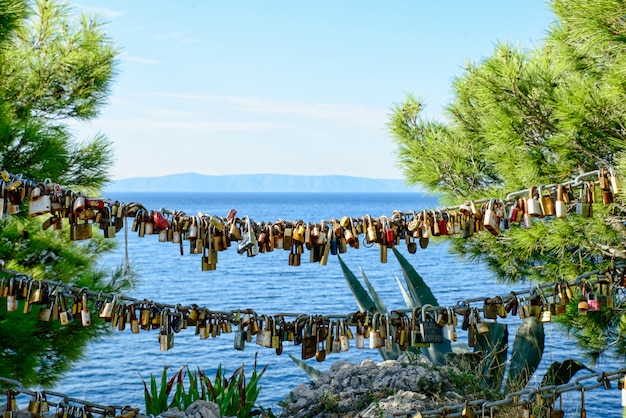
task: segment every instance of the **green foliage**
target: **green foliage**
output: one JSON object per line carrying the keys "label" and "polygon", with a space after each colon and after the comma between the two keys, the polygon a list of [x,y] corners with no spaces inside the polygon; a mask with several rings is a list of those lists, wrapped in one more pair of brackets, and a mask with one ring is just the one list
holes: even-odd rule
{"label": "green foliage", "polygon": [[[168,379],[167,374],[168,366],[164,367],[159,383],[157,383],[157,377],[151,374],[149,388],[147,383],[143,378],[145,406],[147,415],[157,415],[170,409],[177,408],[183,412],[197,400],[211,401],[217,404],[222,416],[235,416],[239,418],[246,418],[257,414],[255,404],[261,389],[259,381],[267,369],[267,365],[259,371],[255,362],[253,372],[247,382],[243,364],[228,379],[220,363],[217,369],[213,382],[202,370],[192,371],[187,367],[182,367]],[[272,415],[270,410],[266,415]]]}
{"label": "green foliage", "polygon": [[[90,140],[74,141],[64,121],[68,118],[89,119],[96,115],[108,95],[115,71],[115,57],[118,51],[107,38],[100,23],[85,16],[78,22],[68,7],[53,1],[0,0],[0,67],[3,75],[0,81],[0,167],[14,174],[21,174],[30,180],[43,181],[47,178],[74,190],[78,187],[91,195],[96,195],[108,178],[108,171],[113,162],[110,142],[101,134]],[[25,203],[19,214],[0,221],[0,257],[8,268],[29,274],[34,278],[58,281],[93,290],[122,292],[129,285],[130,277],[121,270],[107,272],[98,268],[98,257],[114,245],[97,234],[93,240],[71,244],[67,227],[61,231],[42,231],[42,219],[28,217]],[[21,381],[26,387],[34,385],[51,386],[81,355],[87,341],[109,330],[103,321],[94,319],[92,327],[83,327],[77,322],[62,327],[57,321],[43,322],[37,320],[38,307],[33,307],[32,313],[6,312],[6,307],[0,306],[0,375]]]}
{"label": "green foliage", "polygon": [[182,374],[182,367],[177,374],[173,376],[168,380],[167,375],[168,367],[164,367],[160,381],[160,385],[157,385],[157,379],[152,373],[150,376],[150,386],[149,390],[146,382],[142,377],[142,381],[144,386],[144,394],[146,414],[151,415],[156,415],[169,409],[171,405],[168,401],[169,397],[177,376]]}
{"label": "green foliage", "polygon": [[[69,118],[86,119],[96,117],[110,91],[110,86],[115,75],[117,50],[107,38],[101,22],[83,15],[79,23],[75,20],[71,8],[50,0],[38,0],[29,18],[21,21],[0,50],[0,65],[4,75],[0,81],[0,166],[14,173],[21,173],[29,178],[42,181],[46,178],[68,186],[79,186],[90,192],[96,192],[108,179],[107,171],[113,162],[111,145],[104,135],[100,134],[89,140],[74,142],[69,131],[62,121]],[[0,6],[12,7],[22,2],[4,1]],[[0,15],[4,15],[4,10],[0,9]]]}
{"label": "green foliage", "polygon": [[326,412],[329,413],[335,411],[338,405],[338,397],[330,392],[326,391],[319,396],[317,408],[316,409],[318,413]]}
{"label": "green foliage", "polygon": [[[469,63],[452,83],[453,97],[447,107],[445,122],[421,119],[424,101],[410,95],[393,108],[389,121],[389,129],[398,147],[399,164],[409,184],[418,184],[441,195],[443,204],[456,205],[466,200],[490,197],[505,197],[507,193],[535,186],[566,182],[585,172],[612,165],[618,176],[626,172],[626,159],[624,155],[626,116],[624,72],[626,61],[626,41],[624,37],[623,4],[619,0],[579,1],[552,0],[551,4],[558,20],[548,29],[545,43],[527,51],[504,41],[497,43],[491,55],[478,63]],[[484,262],[499,280],[512,283],[526,282],[551,283],[626,261],[623,243],[626,238],[624,191],[615,196],[616,205],[594,204],[593,217],[585,218],[571,214],[565,219],[534,219],[531,229],[514,228],[494,238],[491,234],[477,234],[471,239],[452,238],[453,251],[469,259]],[[566,317],[566,327],[593,361],[606,352],[614,348],[618,355],[626,356],[626,344],[620,340],[620,313],[616,310],[581,318],[574,312]]]}

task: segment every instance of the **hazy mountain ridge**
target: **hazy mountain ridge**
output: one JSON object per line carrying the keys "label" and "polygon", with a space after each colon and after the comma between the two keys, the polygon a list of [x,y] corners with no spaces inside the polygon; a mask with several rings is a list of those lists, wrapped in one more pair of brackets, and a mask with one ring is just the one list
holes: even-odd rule
{"label": "hazy mountain ridge", "polygon": [[301,175],[262,174],[226,175],[206,175],[195,173],[183,173],[164,176],[122,179],[113,182],[105,188],[105,192],[348,192],[420,192],[418,187],[407,187],[403,179],[377,179],[337,175],[305,176]]}

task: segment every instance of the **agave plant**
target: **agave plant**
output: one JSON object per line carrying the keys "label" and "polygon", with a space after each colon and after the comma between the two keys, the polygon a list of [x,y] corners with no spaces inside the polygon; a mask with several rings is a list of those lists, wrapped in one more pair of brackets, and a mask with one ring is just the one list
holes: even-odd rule
{"label": "agave plant", "polygon": [[[240,418],[246,418],[257,414],[255,405],[261,389],[259,381],[267,369],[268,364],[258,371],[255,358],[254,369],[248,381],[242,365],[227,379],[226,374],[220,363],[213,381],[202,370],[192,371],[186,366],[180,368],[173,376],[168,379],[167,374],[168,366],[164,368],[158,385],[156,376],[150,375],[150,388],[143,378],[146,414],[155,416],[175,407],[184,412],[195,400],[204,400],[216,403],[222,416],[236,416]],[[175,387],[175,391],[170,400],[170,395]],[[183,373],[186,368],[187,373]]]}
{"label": "agave plant", "polygon": [[[486,387],[507,393],[519,390],[525,387],[535,372],[541,361],[543,355],[545,338],[543,324],[533,317],[523,319],[516,333],[510,357],[508,347],[509,334],[507,325],[502,323],[487,322],[488,332],[478,334],[473,352],[453,353],[450,341],[446,340],[440,344],[430,344],[430,347],[421,349],[421,354],[427,356],[435,365],[452,364],[470,367]],[[397,277],[395,277],[408,309],[426,305],[439,306],[437,300],[429,287],[415,269],[397,249],[393,248],[393,252],[401,267],[406,285],[406,289]],[[386,306],[371,284],[362,268],[361,273],[366,289],[338,255],[339,263],[347,283],[355,298],[360,311],[388,313]],[[588,368],[578,361],[569,359],[562,362],[554,362],[544,376],[542,384],[560,384],[568,382],[578,371]],[[297,358],[289,356],[315,380],[319,376],[320,372]],[[390,351],[379,349],[382,359],[396,359],[401,352],[394,343],[394,349]],[[506,382],[504,378],[508,362]]]}

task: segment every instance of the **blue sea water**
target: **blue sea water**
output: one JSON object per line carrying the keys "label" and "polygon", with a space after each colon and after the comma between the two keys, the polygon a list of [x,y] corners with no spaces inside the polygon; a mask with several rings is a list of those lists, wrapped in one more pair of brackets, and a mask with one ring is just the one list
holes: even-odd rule
{"label": "blue sea water", "polygon": [[[201,271],[200,255],[190,255],[187,246],[182,257],[176,244],[158,242],[157,235],[141,237],[128,231],[128,251],[132,269],[140,280],[128,296],[172,304],[197,304],[213,310],[253,309],[258,313],[274,314],[284,312],[327,314],[344,314],[356,311],[357,306],[344,278],[336,257],[331,257],[326,267],[308,262],[308,254],[303,255],[301,267],[288,266],[288,252],[279,250],[252,257],[238,254],[234,246],[220,253],[216,271]],[[202,340],[189,328],[175,335],[175,348],[166,352],[160,351],[156,331],[136,333],[115,331],[88,345],[84,358],[52,389],[77,398],[107,405],[130,405],[144,409],[142,380],[161,373],[166,364],[174,370],[186,365],[193,369],[200,368],[213,377],[219,364],[230,373],[243,364],[249,374],[256,359],[260,366],[270,365],[261,381],[262,389],[259,403],[276,411],[278,402],[284,400],[297,385],[308,382],[309,378],[286,354],[300,357],[300,347],[285,343],[283,355],[250,342],[244,351],[233,350],[233,334]],[[317,222],[334,218],[391,215],[394,210],[408,211],[438,208],[437,197],[417,193],[339,194],[307,193],[112,193],[106,197],[125,202],[139,202],[149,209],[179,210],[193,216],[199,212],[224,216],[234,207],[240,217],[247,215],[256,221],[297,220]],[[524,287],[501,284],[483,265],[465,262],[450,252],[448,243],[444,240],[412,255],[403,247],[399,248],[430,286],[441,305],[450,306],[463,299],[501,295]],[[390,252],[387,264],[380,263],[378,249],[361,247],[358,251],[350,248],[341,257],[358,276],[361,267],[390,310],[406,308],[396,281],[402,274],[399,264]],[[555,324],[546,324],[546,346],[542,363],[530,384],[537,385],[550,363],[568,358],[582,359],[573,342],[567,339]],[[585,394],[587,416],[622,416],[621,396],[614,383],[612,390],[598,389]],[[323,364],[310,359],[308,364],[325,371],[337,360],[359,362],[365,359],[381,360],[376,350],[356,350],[353,345],[348,352],[328,355]],[[111,269],[124,262],[124,233],[117,234],[118,248],[102,257],[102,268]],[[566,393],[563,397],[564,407],[571,413],[581,405],[579,393]],[[607,357],[595,369],[612,370],[623,367],[622,363]],[[508,318],[511,347],[520,319]],[[465,333],[458,328],[459,341],[465,341]]]}

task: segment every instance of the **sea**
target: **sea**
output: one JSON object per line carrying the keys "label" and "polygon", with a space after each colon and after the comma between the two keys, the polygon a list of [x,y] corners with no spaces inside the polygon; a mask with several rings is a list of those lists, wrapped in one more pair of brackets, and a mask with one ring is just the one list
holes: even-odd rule
{"label": "sea", "polygon": [[[163,303],[205,306],[211,310],[228,311],[252,309],[258,314],[294,313],[338,315],[357,311],[358,307],[335,256],[331,256],[327,264],[310,263],[306,251],[299,267],[288,266],[288,251],[277,250],[250,257],[237,253],[235,245],[220,253],[216,271],[201,271],[201,255],[190,254],[187,244],[181,256],[178,245],[158,241],[157,235],[140,236],[129,230],[126,238],[123,230],[116,235],[117,249],[101,256],[100,268],[111,270],[124,264],[127,253],[133,273],[139,279],[127,296]],[[300,358],[302,348],[286,342],[281,356],[273,350],[249,342],[243,352],[233,349],[233,333],[201,340],[190,327],[175,335],[174,348],[161,352],[156,330],[133,335],[128,328],[122,332],[115,330],[88,344],[83,357],[51,390],[64,393],[71,397],[103,405],[129,405],[145,411],[143,380],[149,381],[151,375],[159,377],[167,365],[170,375],[185,365],[194,370],[200,369],[213,376],[220,365],[228,376],[243,364],[248,377],[256,361],[259,368],[269,365],[260,382],[262,389],[257,403],[275,413],[281,412],[280,404],[296,386],[309,383],[311,379],[287,354]],[[151,210],[177,210],[193,216],[199,213],[224,216],[234,208],[238,217],[250,216],[254,221],[299,220],[314,222],[335,218],[391,215],[394,210],[406,212],[440,208],[437,196],[419,193],[234,193],[110,193],[105,197],[127,203],[136,201]],[[512,290],[527,290],[531,285],[511,285],[500,283],[484,265],[462,259],[452,253],[448,242],[444,238],[413,254],[408,253],[405,246],[398,247],[430,287],[441,306],[454,306],[460,300],[508,295]],[[407,309],[396,279],[403,281],[401,266],[390,251],[387,263],[381,263],[379,249],[361,247],[357,250],[350,248],[341,257],[358,278],[362,269],[389,309]],[[568,339],[555,323],[547,323],[545,327],[546,340],[543,361],[529,384],[537,386],[551,362],[572,358],[586,362],[572,340]],[[585,406],[589,417],[622,417],[621,394],[614,381],[610,390],[599,388],[585,393]],[[366,359],[383,361],[377,350],[354,348],[353,341],[349,351],[327,356],[325,361],[307,360],[309,365],[324,372],[337,360],[358,363]],[[563,408],[568,416],[579,413],[581,401],[579,391],[563,394]],[[624,363],[608,356],[590,368],[609,372],[624,367]],[[503,319],[509,326],[509,348],[513,345],[515,331],[520,322],[518,318]],[[458,326],[459,345],[466,341],[466,334]]]}

